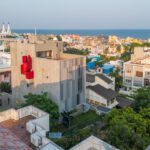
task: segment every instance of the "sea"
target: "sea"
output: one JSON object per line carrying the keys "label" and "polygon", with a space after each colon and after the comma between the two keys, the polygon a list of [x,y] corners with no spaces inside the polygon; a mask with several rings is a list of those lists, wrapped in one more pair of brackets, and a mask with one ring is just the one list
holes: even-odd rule
{"label": "sea", "polygon": [[[78,30],[77,29],[71,30],[63,30],[57,29],[59,30],[54,29],[56,30],[48,29],[36,29],[37,34],[52,34],[56,35],[65,34],[75,34],[83,36],[96,36],[101,35],[106,36],[111,35],[115,35],[121,38],[131,37],[141,39],[146,40],[150,38],[150,29],[100,29],[94,30],[90,29],[86,30],[82,29]],[[12,31],[19,34],[26,33],[35,33],[35,30],[33,29],[15,29]]]}

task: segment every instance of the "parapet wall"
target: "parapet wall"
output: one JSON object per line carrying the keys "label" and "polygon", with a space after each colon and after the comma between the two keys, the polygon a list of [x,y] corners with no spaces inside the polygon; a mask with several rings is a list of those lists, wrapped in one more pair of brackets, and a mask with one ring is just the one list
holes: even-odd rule
{"label": "parapet wall", "polygon": [[18,112],[14,109],[10,109],[6,110],[2,112],[0,112],[0,122],[1,122],[11,119],[15,120],[19,120],[19,116]]}

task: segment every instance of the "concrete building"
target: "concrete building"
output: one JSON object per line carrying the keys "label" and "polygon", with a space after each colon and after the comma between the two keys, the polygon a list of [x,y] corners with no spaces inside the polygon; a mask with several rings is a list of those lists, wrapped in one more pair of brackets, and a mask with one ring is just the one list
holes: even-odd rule
{"label": "concrete building", "polygon": [[11,81],[11,66],[10,68],[11,62],[11,57],[9,53],[1,52],[0,53],[0,83],[3,82],[5,82],[10,83]]}
{"label": "concrete building", "polygon": [[[1,136],[0,145],[0,149],[20,150],[21,149],[28,150],[37,149],[48,150],[44,147],[48,145],[52,145],[51,141],[47,137],[46,139],[46,134],[50,129],[49,114],[33,106],[28,106],[16,110],[16,109],[11,108],[4,111],[0,112],[0,138]],[[53,148],[49,147],[49,149],[54,150],[59,150],[55,148],[57,146],[59,148],[55,143],[55,147],[53,145]],[[63,149],[58,149],[60,150],[62,150]]]}
{"label": "concrete building", "polygon": [[11,49],[12,61],[11,69],[12,67],[12,94],[14,103],[20,103],[24,101],[24,95],[27,95],[29,93],[39,94],[45,92],[47,92],[49,96],[59,107],[59,111],[61,112],[65,110],[68,111],[75,107],[77,105],[85,102],[85,80],[86,62],[86,58],[83,56],[74,55],[66,54],[62,53],[63,49],[63,43],[56,41],[33,41],[32,42],[26,41],[22,41],[12,42],[10,45]]}
{"label": "concrete building", "polygon": [[138,47],[134,49],[134,53],[135,54],[131,55],[131,60],[125,63],[124,62],[123,74],[123,78],[124,86],[127,87],[127,91],[129,89],[136,89],[140,87],[149,86],[150,86],[150,48],[140,47]]}

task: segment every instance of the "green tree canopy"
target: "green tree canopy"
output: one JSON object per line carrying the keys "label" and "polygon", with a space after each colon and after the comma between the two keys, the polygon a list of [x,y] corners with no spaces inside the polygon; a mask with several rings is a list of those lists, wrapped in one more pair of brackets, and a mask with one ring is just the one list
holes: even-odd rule
{"label": "green tree canopy", "polygon": [[62,41],[62,37],[59,35],[56,36],[56,37],[58,41]]}
{"label": "green tree canopy", "polygon": [[116,90],[118,90],[122,87],[123,83],[123,78],[122,77],[119,73],[119,69],[116,69],[116,70],[110,73],[110,76],[115,78],[115,86]]}
{"label": "green tree canopy", "polygon": [[135,111],[139,111],[141,107],[142,108],[149,108],[150,106],[150,87],[143,87],[145,88],[141,88],[136,91],[135,91],[133,96],[135,100],[134,106],[133,106],[135,110]]}
{"label": "green tree canopy", "polygon": [[28,105],[32,105],[50,114],[50,117],[53,119],[57,119],[59,118],[59,114],[58,107],[52,100],[48,98],[48,94],[47,93],[39,94],[35,95],[37,94],[31,94],[31,93],[23,97],[27,100],[25,102],[25,106]]}
{"label": "green tree canopy", "polygon": [[9,83],[3,82],[1,83],[0,84],[0,90],[3,92],[10,93],[11,91],[11,85]]}
{"label": "green tree canopy", "polygon": [[66,53],[80,55],[88,55],[89,54],[89,50],[87,49],[82,49],[82,50],[74,48],[67,48],[67,50],[63,52]]}
{"label": "green tree canopy", "polygon": [[146,118],[149,116],[144,116],[144,111],[148,111],[146,110],[142,110],[141,113],[137,113],[131,108],[124,108],[126,109],[119,110],[115,109],[110,112],[109,114],[104,117],[105,128],[106,132],[106,138],[105,140],[109,143],[121,149],[131,150],[142,150],[146,148],[149,145],[150,141],[150,132],[149,127],[150,129],[149,119]]}

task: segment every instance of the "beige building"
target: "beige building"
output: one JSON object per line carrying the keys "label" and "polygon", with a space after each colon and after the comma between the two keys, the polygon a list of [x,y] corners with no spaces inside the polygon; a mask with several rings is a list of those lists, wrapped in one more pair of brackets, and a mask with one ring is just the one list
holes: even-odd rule
{"label": "beige building", "polygon": [[134,89],[145,86],[150,86],[150,48],[142,47],[138,47],[134,49],[134,53],[131,57],[131,61],[124,63],[123,72],[123,78],[124,86],[128,88],[126,89]]}
{"label": "beige building", "polygon": [[24,95],[31,93],[39,94],[45,92],[47,92],[49,96],[59,107],[59,111],[61,112],[65,110],[68,111],[75,107],[77,105],[85,102],[85,78],[86,62],[86,58],[82,56],[65,54],[62,53],[63,49],[63,43],[56,41],[42,41],[38,42],[20,41],[10,43],[11,48],[12,62],[12,92],[14,103],[23,102],[24,100]]}

